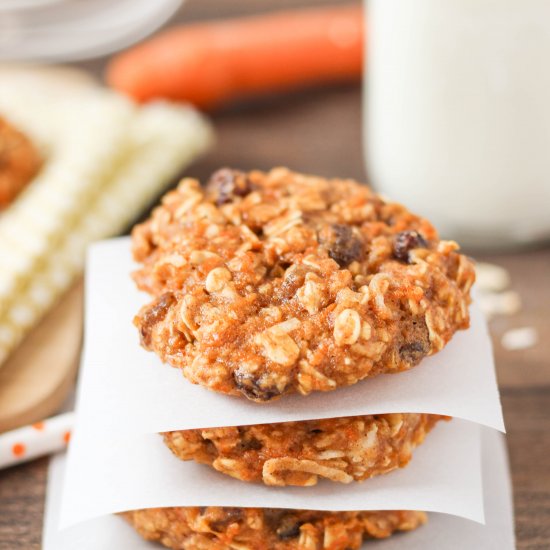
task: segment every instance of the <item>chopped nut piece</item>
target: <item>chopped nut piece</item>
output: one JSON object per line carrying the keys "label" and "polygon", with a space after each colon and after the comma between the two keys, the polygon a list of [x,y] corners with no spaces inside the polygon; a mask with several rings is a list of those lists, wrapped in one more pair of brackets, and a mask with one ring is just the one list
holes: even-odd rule
{"label": "chopped nut piece", "polygon": [[335,322],[334,333],[334,337],[337,345],[341,346],[354,344],[358,339],[361,332],[361,319],[357,311],[350,309],[346,309],[340,313]]}
{"label": "chopped nut piece", "polygon": [[362,322],[361,327],[361,331],[360,333],[361,339],[365,340],[369,340],[371,338],[372,334],[372,329],[371,325],[367,322]]}
{"label": "chopped nut piece", "polygon": [[309,314],[313,314],[318,312],[323,302],[324,290],[323,286],[319,283],[307,279],[302,287],[298,289],[296,295],[301,305],[306,309]]}
{"label": "chopped nut piece", "polygon": [[278,364],[285,366],[289,366],[295,363],[299,356],[300,351],[294,340],[283,331],[274,327],[256,336],[255,342],[263,347],[263,351],[266,358]]}
{"label": "chopped nut piece", "polygon": [[190,259],[191,263],[195,265],[200,265],[204,263],[208,260],[217,259],[221,259],[217,254],[204,250],[196,250],[191,252]]}
{"label": "chopped nut piece", "polygon": [[206,278],[205,283],[205,287],[208,292],[217,292],[223,289],[223,288],[227,282],[231,281],[232,277],[231,272],[227,269],[222,267],[218,267],[209,272]]}
{"label": "chopped nut piece", "polygon": [[353,480],[352,476],[338,469],[322,465],[315,461],[304,459],[300,460],[286,457],[284,458],[270,459],[265,462],[263,468],[263,478],[266,485],[281,486],[287,485],[287,480],[295,482],[290,484],[307,486],[315,484],[318,476],[342,483],[349,483]]}

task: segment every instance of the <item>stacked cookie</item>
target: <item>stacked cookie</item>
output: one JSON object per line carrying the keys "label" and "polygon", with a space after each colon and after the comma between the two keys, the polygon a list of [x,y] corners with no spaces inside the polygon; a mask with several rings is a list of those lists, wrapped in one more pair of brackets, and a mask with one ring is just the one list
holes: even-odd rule
{"label": "stacked cookie", "polygon": [[[424,357],[441,350],[457,330],[468,328],[469,292],[474,280],[474,267],[453,242],[440,241],[432,224],[350,180],[329,180],[290,172],[285,169],[246,173],[225,169],[214,174],[204,190],[197,181],[187,179],[165,197],[150,219],[133,230],[133,254],[141,266],[133,275],[138,287],[153,297],[135,318],[143,346],[159,355],[163,361],[182,370],[185,377],[212,390],[260,403],[283,398],[287,394],[337,390],[378,374],[403,372],[419,364]],[[195,460],[242,481],[277,486],[312,486],[321,478],[340,483],[356,483],[407,465],[413,451],[442,416],[400,413],[166,432],[162,435],[168,447],[182,460]],[[330,512],[229,508],[165,508],[134,511],[125,514],[141,534],[174,549],[357,549],[364,538],[389,536],[393,531],[413,529],[426,521],[423,512]]]}

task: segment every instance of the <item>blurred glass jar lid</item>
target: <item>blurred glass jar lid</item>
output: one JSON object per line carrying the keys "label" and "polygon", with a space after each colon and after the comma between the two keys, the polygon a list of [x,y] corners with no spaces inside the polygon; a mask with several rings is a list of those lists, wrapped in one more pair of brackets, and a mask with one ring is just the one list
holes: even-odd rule
{"label": "blurred glass jar lid", "polygon": [[0,60],[64,61],[80,60],[108,54],[140,40],[161,26],[181,5],[183,0],[0,0]]}

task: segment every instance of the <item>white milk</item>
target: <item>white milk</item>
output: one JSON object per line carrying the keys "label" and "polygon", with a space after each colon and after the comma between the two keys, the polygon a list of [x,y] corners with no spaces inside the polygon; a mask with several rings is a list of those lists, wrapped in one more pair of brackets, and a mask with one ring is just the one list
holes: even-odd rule
{"label": "white milk", "polygon": [[367,4],[368,42],[365,136],[366,160],[371,183],[378,190],[430,219],[445,237],[455,238],[468,246],[505,246],[532,242],[550,237],[550,0],[369,0]]}

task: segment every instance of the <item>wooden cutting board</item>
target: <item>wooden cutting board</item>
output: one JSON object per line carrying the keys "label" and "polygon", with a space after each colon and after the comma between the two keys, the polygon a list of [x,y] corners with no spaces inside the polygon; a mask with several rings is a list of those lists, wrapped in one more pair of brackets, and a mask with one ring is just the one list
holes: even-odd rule
{"label": "wooden cutting board", "polygon": [[83,284],[80,280],[43,319],[31,332],[0,369],[0,432],[8,430],[41,420],[56,413],[72,388],[78,367],[82,338],[83,314]]}

